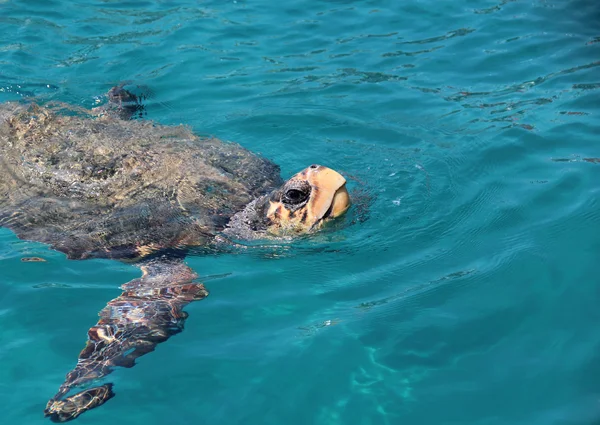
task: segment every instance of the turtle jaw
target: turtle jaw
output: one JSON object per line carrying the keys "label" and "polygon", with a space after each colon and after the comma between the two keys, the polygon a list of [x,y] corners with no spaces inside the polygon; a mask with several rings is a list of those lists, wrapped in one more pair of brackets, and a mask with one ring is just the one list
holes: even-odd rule
{"label": "turtle jaw", "polygon": [[267,232],[275,236],[292,236],[312,232],[321,228],[323,224],[344,214],[351,205],[350,197],[346,188],[346,181],[344,177],[332,169],[318,165],[312,165],[292,177],[279,189],[272,194],[270,198],[266,216],[268,221]]}
{"label": "turtle jaw", "polygon": [[332,220],[341,216],[348,210],[351,204],[350,197],[346,187],[345,182],[334,194],[333,199],[329,208],[325,213],[311,228],[311,230],[319,229],[327,221]]}

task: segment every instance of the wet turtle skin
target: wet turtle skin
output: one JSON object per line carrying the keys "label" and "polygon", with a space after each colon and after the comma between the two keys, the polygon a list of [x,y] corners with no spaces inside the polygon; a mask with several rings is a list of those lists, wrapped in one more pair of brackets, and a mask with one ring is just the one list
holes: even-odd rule
{"label": "wet turtle skin", "polygon": [[118,367],[132,368],[137,358],[154,350],[157,345],[183,330],[188,315],[183,309],[188,303],[205,298],[208,293],[193,271],[182,262],[189,247],[220,246],[227,240],[294,236],[318,230],[323,223],[344,214],[350,203],[343,176],[328,168],[314,164],[283,182],[276,165],[236,144],[197,136],[184,126],[167,126],[148,121],[128,120],[141,109],[139,98],[118,86],[108,92],[109,104],[91,111],[59,103],[48,105],[9,103],[0,105],[0,226],[10,228],[19,238],[46,243],[71,259],[111,258],[132,263],[141,269],[143,276],[121,286],[123,292],[100,311],[98,323],[89,329],[87,341],[73,370],[69,372],[55,396],[48,401],[43,414],[56,422],[67,422],[104,403],[114,396],[113,383],[95,384]]}

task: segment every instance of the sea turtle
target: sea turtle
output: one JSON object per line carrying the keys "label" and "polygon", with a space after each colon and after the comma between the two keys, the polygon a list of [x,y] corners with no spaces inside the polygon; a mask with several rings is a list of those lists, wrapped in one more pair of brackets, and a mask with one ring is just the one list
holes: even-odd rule
{"label": "sea turtle", "polygon": [[192,301],[203,299],[208,293],[202,284],[195,281],[197,276],[183,261],[190,247],[218,248],[228,241],[247,239],[289,238],[318,230],[324,222],[342,215],[350,205],[345,179],[337,172],[322,165],[311,165],[284,182],[276,165],[236,144],[197,136],[184,126],[165,126],[148,120],[128,119],[141,110],[139,99],[121,86],[109,90],[107,106],[89,110],[60,103],[10,102],[0,105],[0,226],[10,229],[21,239],[47,243],[71,259],[109,258],[136,264],[142,271],[141,277],[122,285],[122,293],[99,312],[100,321],[88,330],[88,340],[75,365],[43,412],[54,422],[69,421],[114,397],[111,383],[95,383],[117,367],[132,367],[138,357],[154,350],[157,344],[182,331],[187,314],[182,308]]}

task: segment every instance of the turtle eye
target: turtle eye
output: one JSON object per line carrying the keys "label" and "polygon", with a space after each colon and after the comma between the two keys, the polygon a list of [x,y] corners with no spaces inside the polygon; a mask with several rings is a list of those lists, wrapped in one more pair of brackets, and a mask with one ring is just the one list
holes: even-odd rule
{"label": "turtle eye", "polygon": [[283,199],[282,199],[284,203],[294,205],[299,204],[305,201],[308,197],[308,192],[300,189],[290,189],[285,192]]}

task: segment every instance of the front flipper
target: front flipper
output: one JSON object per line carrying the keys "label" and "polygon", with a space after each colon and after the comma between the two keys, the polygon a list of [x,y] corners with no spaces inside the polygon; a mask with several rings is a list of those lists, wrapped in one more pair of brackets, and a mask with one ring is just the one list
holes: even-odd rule
{"label": "front flipper", "polygon": [[[143,102],[151,92],[144,90],[144,92],[137,95],[131,91],[124,88],[127,83],[123,83],[119,85],[112,87],[106,94],[108,101],[106,104],[92,109],[92,114],[100,116],[109,116],[113,118],[121,119],[125,121],[136,118],[142,118],[145,113],[145,106]],[[138,88],[144,89],[138,86]]]}
{"label": "front flipper", "polygon": [[80,353],[77,365],[66,377],[58,392],[48,403],[44,412],[53,422],[65,422],[76,418],[86,411],[101,405],[114,396],[111,383],[82,390],[73,396],[67,396],[71,390],[91,383],[111,373],[116,366],[133,367],[137,358],[154,350],[157,344],[182,331],[188,314],[182,310],[188,303],[205,298],[208,294],[203,285],[192,282],[197,276],[190,268],[179,262],[166,262],[158,260],[141,266],[143,276],[122,286],[124,292],[118,297],[112,300],[99,313],[100,319],[97,324],[88,331],[88,340],[85,347]]}

